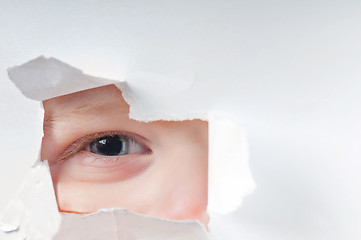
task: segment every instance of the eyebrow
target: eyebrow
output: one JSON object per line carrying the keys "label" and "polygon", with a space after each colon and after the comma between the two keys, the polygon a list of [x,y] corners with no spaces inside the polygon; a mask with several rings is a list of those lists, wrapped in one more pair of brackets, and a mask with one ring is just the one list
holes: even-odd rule
{"label": "eyebrow", "polygon": [[81,116],[84,116],[104,114],[112,112],[116,110],[122,110],[128,114],[129,112],[129,106],[120,95],[122,93],[118,90],[113,90],[105,92],[103,90],[105,89],[93,89],[89,91],[79,92],[71,94],[57,98],[44,101],[45,114],[44,121],[44,127],[52,127],[52,123],[58,119]]}

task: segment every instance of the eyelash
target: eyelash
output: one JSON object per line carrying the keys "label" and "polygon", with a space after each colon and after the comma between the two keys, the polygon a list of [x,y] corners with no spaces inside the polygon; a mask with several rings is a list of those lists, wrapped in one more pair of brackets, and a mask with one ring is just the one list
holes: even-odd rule
{"label": "eyelash", "polygon": [[[86,149],[87,146],[92,142],[100,138],[107,136],[113,136],[117,135],[123,137],[129,138],[132,141],[134,141],[140,144],[146,148],[148,150],[143,154],[149,154],[152,152],[150,148],[143,142],[147,142],[147,139],[139,135],[133,133],[116,131],[110,131],[106,132],[102,132],[90,134],[83,137],[77,140],[68,146],[63,153],[59,156],[55,162],[57,164],[62,163],[65,161],[69,159],[78,153]],[[123,156],[101,156],[104,158],[120,158]],[[90,152],[92,154],[97,155],[97,154]]]}

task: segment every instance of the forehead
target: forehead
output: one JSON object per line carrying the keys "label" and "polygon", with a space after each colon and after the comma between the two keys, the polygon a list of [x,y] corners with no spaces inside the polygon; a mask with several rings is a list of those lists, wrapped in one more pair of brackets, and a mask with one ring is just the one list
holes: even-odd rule
{"label": "forehead", "polygon": [[50,99],[43,102],[46,111],[46,115],[54,115],[52,116],[67,114],[81,115],[90,113],[117,110],[125,113],[129,113],[129,105],[125,101],[122,96],[121,92],[115,85],[109,85],[96,88],[78,92],[71,94]]}

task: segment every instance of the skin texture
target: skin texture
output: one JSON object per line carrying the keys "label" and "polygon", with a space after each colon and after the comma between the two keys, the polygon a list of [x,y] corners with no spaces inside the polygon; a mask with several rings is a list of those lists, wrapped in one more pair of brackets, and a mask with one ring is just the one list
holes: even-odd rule
{"label": "skin texture", "polygon": [[[198,220],[206,226],[209,220],[207,212],[208,164],[208,126],[206,122],[200,120],[184,121],[159,121],[148,123],[132,120],[128,118],[129,107],[122,97],[121,92],[114,85],[109,85],[47,100],[43,102],[45,111],[44,126],[44,135],[42,149],[42,160],[47,159],[49,162],[59,209],[64,212],[88,213],[95,212],[102,208],[124,208],[140,213],[157,217],[177,220],[192,219]],[[131,138],[142,146],[139,151],[125,155],[117,156],[106,156],[93,153],[89,148],[89,143],[106,135],[125,135]]]}

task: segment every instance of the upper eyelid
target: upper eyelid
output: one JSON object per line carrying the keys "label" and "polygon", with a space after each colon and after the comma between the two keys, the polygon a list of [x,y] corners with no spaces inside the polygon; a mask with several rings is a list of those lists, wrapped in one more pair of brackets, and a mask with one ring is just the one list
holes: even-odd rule
{"label": "upper eyelid", "polygon": [[106,131],[104,132],[98,132],[86,135],[80,138],[69,145],[66,148],[60,155],[60,156],[56,158],[55,163],[61,163],[72,157],[77,153],[83,149],[89,144],[93,141],[99,138],[106,136],[111,136],[116,135],[125,136],[137,142],[139,142],[147,148],[149,149],[149,147],[150,141],[142,136],[141,136],[137,134],[124,131]]}

